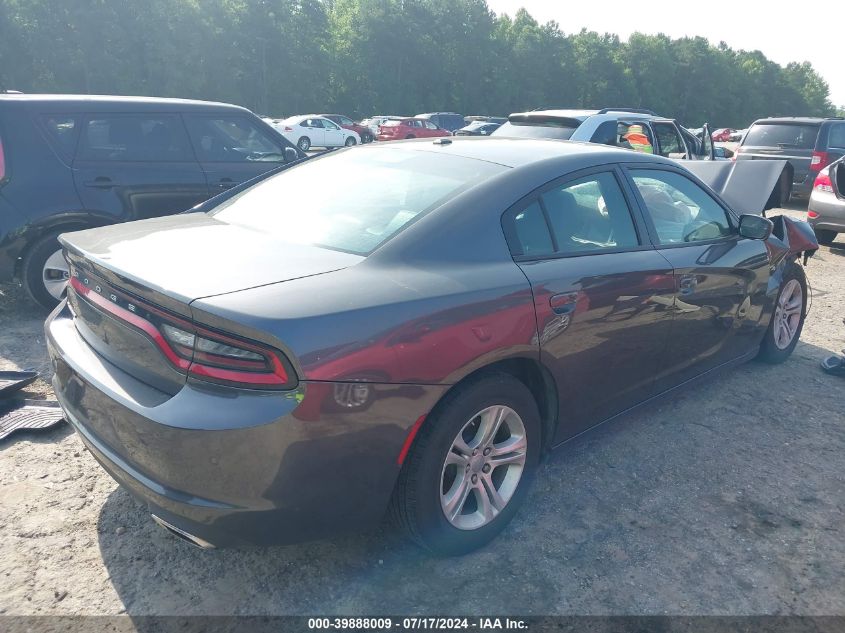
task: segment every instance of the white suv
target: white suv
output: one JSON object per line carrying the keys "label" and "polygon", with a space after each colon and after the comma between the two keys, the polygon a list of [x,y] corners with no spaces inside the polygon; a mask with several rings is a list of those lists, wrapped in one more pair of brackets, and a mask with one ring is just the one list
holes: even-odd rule
{"label": "white suv", "polygon": [[507,122],[493,132],[492,136],[530,138],[546,138],[597,143],[625,147],[624,138],[631,126],[638,125],[650,143],[653,153],[674,159],[714,160],[712,137],[706,124],[703,129],[701,138],[678,124],[675,120],[659,116],[649,110],[608,108],[600,110],[566,110],[550,109],[510,114]]}

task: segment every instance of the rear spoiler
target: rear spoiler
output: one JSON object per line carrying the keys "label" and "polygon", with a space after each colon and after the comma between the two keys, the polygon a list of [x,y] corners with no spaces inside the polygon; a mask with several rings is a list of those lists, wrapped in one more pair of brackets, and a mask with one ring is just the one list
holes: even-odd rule
{"label": "rear spoiler", "polygon": [[716,192],[737,214],[763,214],[766,210],[780,203],[780,182],[783,177],[789,177],[785,172],[788,164],[787,160],[762,160],[716,161],[684,160],[681,164]]}

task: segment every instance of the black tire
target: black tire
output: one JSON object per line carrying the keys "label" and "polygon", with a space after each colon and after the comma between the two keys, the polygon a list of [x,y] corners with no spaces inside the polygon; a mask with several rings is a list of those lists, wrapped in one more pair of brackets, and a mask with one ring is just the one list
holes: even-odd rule
{"label": "black tire", "polygon": [[[391,501],[391,514],[394,521],[412,540],[436,555],[460,555],[482,547],[493,539],[513,517],[524,499],[538,464],[541,450],[541,424],[537,405],[531,393],[523,383],[508,374],[497,373],[483,375],[455,388],[440,402],[426,419],[405,461]],[[475,529],[460,529],[449,522],[441,506],[442,479],[445,461],[458,434],[478,412],[495,405],[502,405],[512,408],[521,419],[525,430],[526,446],[525,462],[521,476],[511,497],[501,511],[486,524]]]}
{"label": "black tire", "polygon": [[829,245],[834,242],[838,234],[836,231],[820,229],[814,229],[815,234],[817,239],[819,243],[825,245]]}
{"label": "black tire", "polygon": [[372,134],[366,133],[362,136],[362,144],[365,144],[373,142],[374,138]]}
{"label": "black tire", "polygon": [[344,145],[347,147],[353,146],[357,144],[355,138],[350,136],[345,141]]}
{"label": "black tire", "polygon": [[311,148],[311,141],[307,136],[303,136],[298,140],[297,145],[301,151],[306,152]]}
{"label": "black tire", "polygon": [[[762,361],[773,364],[781,363],[788,359],[797,344],[801,334],[806,316],[807,304],[807,286],[806,279],[803,269],[796,263],[789,263],[784,273],[773,310],[771,319],[761,344],[757,358]],[[794,334],[789,344],[782,348],[775,343],[775,328],[778,315],[777,307],[786,287],[790,280],[796,280],[800,286],[802,294],[802,303],[799,322]]]}
{"label": "black tire", "polygon": [[39,239],[31,245],[22,262],[21,275],[22,284],[32,299],[37,303],[48,310],[52,310],[59,302],[47,289],[44,282],[44,267],[48,259],[62,248],[57,239],[60,232],[53,232]]}

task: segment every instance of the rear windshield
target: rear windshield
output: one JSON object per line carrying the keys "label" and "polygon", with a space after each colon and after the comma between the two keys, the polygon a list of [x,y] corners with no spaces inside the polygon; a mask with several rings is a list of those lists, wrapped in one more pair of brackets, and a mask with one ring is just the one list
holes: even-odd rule
{"label": "rear windshield", "polygon": [[547,138],[564,140],[568,140],[573,134],[578,126],[573,126],[571,121],[563,121],[551,119],[533,119],[529,121],[508,121],[498,128],[494,133],[497,136],[503,136],[525,138]]}
{"label": "rear windshield", "polygon": [[[209,213],[222,221],[278,236],[283,241],[309,244],[366,256],[419,218],[469,188],[507,169],[502,165],[446,154],[397,148],[357,148],[323,156],[284,171],[231,198]],[[363,182],[372,182],[375,186],[361,187]]]}
{"label": "rear windshield", "polygon": [[387,120],[381,125],[388,126],[399,126],[402,122],[403,121],[397,120]]}
{"label": "rear windshield", "polygon": [[759,123],[752,126],[746,136],[742,145],[805,149],[814,149],[820,126],[816,125],[776,123]]}

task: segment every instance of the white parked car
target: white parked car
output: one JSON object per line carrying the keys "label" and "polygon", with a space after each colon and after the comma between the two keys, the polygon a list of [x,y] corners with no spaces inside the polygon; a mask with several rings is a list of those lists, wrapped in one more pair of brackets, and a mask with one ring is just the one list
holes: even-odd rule
{"label": "white parked car", "polygon": [[312,147],[327,147],[350,146],[360,143],[361,139],[356,132],[342,128],[329,119],[314,115],[298,115],[287,118],[273,126],[290,141],[295,144],[303,151],[307,151]]}

